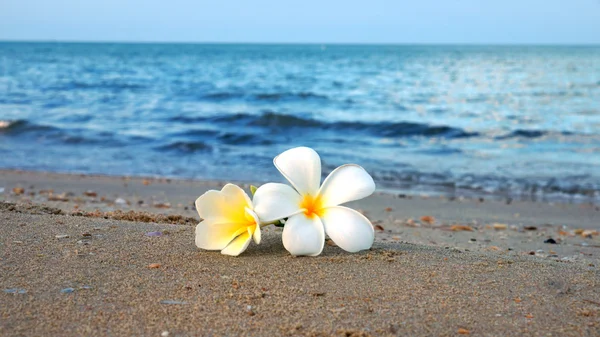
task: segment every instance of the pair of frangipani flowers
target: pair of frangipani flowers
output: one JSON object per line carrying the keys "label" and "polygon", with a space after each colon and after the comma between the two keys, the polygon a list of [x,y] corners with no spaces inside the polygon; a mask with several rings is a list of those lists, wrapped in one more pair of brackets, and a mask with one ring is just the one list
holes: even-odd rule
{"label": "pair of frangipani flowers", "polygon": [[244,252],[253,239],[257,245],[261,240],[261,227],[277,223],[282,219],[286,219],[282,235],[283,246],[293,255],[317,256],[323,251],[326,234],[341,248],[349,252],[356,252],[370,248],[374,240],[374,230],[370,221],[360,213],[354,210],[340,205],[344,203],[365,198],[374,192],[375,184],[371,176],[360,166],[352,164],[342,165],[331,172],[321,185],[321,161],[319,156],[313,149],[306,147],[298,147],[283,152],[274,159],[274,165],[292,186],[278,183],[267,183],[256,189],[252,200],[238,185],[226,184],[221,191],[211,190],[199,197],[195,204],[202,221],[196,227],[195,243],[200,248],[208,250],[221,250],[222,254],[236,256]]}

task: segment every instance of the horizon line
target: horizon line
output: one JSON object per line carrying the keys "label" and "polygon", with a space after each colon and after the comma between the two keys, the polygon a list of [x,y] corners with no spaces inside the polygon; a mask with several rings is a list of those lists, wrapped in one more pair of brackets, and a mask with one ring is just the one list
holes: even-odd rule
{"label": "horizon line", "polygon": [[429,46],[434,45],[457,46],[600,46],[600,42],[484,42],[386,42],[286,42],[268,41],[259,42],[255,41],[251,42],[235,41],[146,41],[124,40],[87,40],[33,39],[0,39],[0,43],[55,43],[78,44],[177,44],[200,45],[313,45],[317,46],[336,45],[354,45],[358,46],[362,45],[383,46]]}

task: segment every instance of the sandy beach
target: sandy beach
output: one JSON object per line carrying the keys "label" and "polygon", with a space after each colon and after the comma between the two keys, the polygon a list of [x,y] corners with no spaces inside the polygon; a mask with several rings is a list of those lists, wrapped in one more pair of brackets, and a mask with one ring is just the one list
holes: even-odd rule
{"label": "sandy beach", "polygon": [[351,255],[329,243],[320,257],[293,257],[282,247],[280,228],[266,227],[261,245],[253,245],[237,259],[197,249],[194,244],[194,227],[199,219],[192,202],[208,189],[219,189],[224,182],[95,176],[11,171],[0,171],[0,336],[236,336],[241,335],[264,336],[392,336],[399,335],[432,336],[596,336],[600,334],[600,207],[590,204],[537,203],[517,200],[496,200],[414,196],[379,193],[349,205],[365,214],[376,228],[376,240],[372,249]]}

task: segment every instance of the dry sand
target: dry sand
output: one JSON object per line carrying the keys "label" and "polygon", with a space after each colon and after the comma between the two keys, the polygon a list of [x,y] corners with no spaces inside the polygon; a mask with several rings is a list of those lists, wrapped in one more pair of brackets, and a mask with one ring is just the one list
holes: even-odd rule
{"label": "dry sand", "polygon": [[[291,258],[281,244],[279,228],[266,228],[262,245],[253,245],[239,258],[198,250],[192,242],[196,215],[191,203],[208,188],[219,188],[223,183],[156,179],[100,177],[26,172],[0,171],[0,239],[0,336],[107,336],[336,335],[447,335],[502,336],[509,335],[600,336],[600,239],[596,232],[600,223],[600,212],[595,205],[579,205],[468,200],[411,197],[380,194],[350,205],[364,212],[378,228],[374,249],[352,255],[328,244],[320,257]],[[145,235],[156,230],[164,234],[155,238]],[[551,236],[558,244],[543,243]]]}

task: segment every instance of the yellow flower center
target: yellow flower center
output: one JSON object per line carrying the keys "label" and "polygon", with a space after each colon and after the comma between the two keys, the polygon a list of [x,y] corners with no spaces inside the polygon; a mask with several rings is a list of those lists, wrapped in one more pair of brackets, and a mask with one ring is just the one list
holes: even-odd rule
{"label": "yellow flower center", "polygon": [[245,219],[248,226],[256,225],[256,221],[254,217],[252,217],[249,213],[245,212]]}
{"label": "yellow flower center", "polygon": [[323,206],[320,197],[314,197],[308,194],[303,196],[303,198],[300,204],[300,208],[305,209],[304,213],[307,217],[311,218],[315,216],[319,216],[319,217],[323,215]]}

